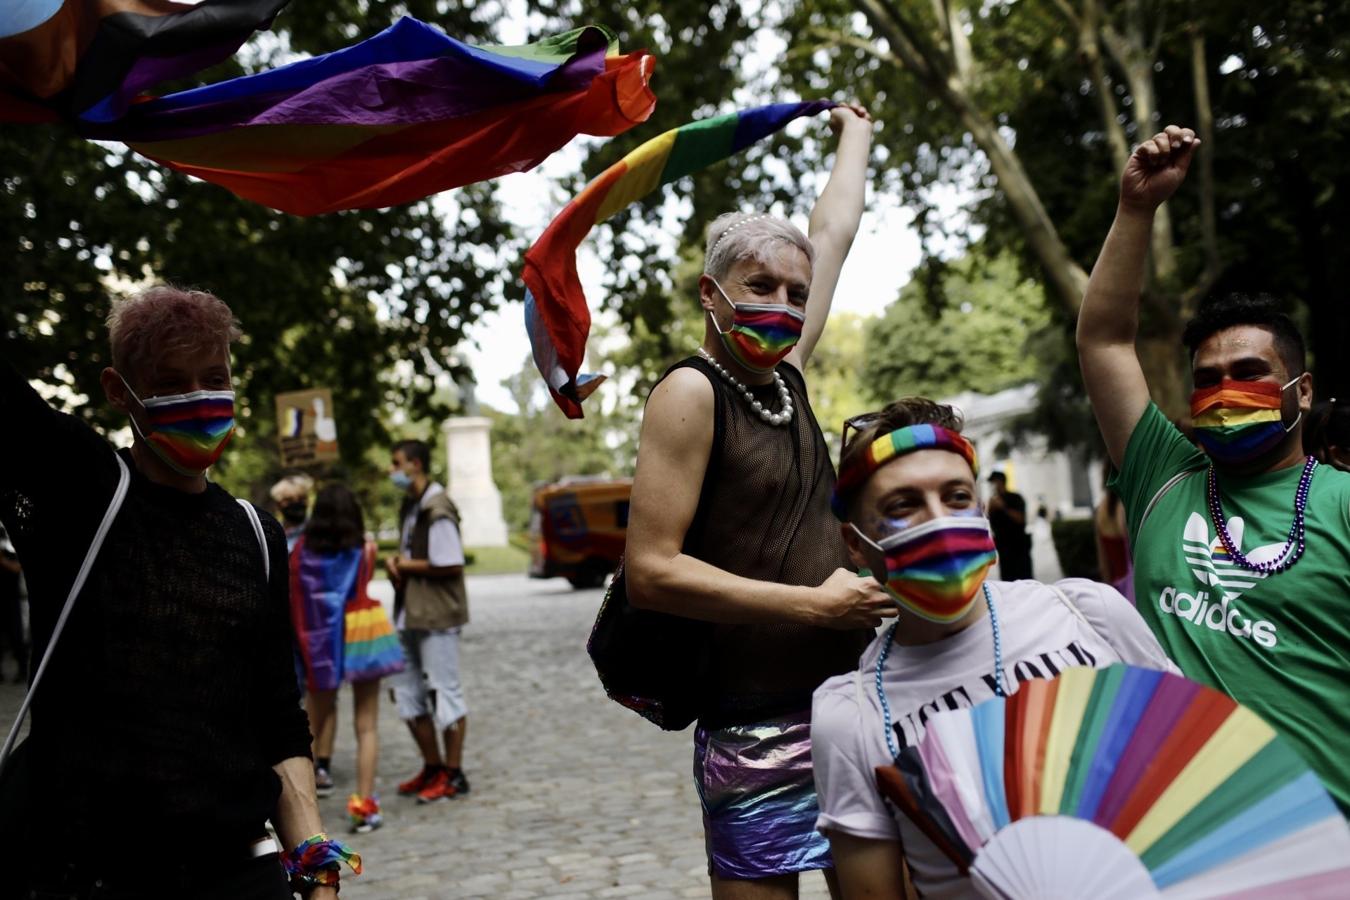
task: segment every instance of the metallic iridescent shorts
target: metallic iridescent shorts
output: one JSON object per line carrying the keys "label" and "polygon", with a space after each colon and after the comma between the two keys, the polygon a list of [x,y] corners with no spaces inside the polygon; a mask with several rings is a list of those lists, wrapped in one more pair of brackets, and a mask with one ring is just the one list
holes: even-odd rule
{"label": "metallic iridescent shorts", "polygon": [[826,839],[814,828],[819,811],[812,772],[809,711],[756,724],[708,730],[701,725],[695,731],[694,777],[702,803],[710,873],[727,879],[755,879],[834,866]]}

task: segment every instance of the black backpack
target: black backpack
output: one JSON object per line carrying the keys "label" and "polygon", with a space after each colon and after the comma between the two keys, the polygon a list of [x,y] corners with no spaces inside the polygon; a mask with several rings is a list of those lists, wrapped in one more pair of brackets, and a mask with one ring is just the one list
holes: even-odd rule
{"label": "black backpack", "polygon": [[607,590],[586,647],[608,696],[665,730],[681,731],[699,717],[709,667],[711,623],[633,607],[627,600],[625,566],[621,560]]}

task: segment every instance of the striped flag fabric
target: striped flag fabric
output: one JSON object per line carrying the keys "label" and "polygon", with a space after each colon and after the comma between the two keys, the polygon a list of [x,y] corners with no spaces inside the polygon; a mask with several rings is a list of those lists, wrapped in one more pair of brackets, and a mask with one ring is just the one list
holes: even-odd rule
{"label": "striped flag fabric", "polygon": [[691,122],[648,140],[593,180],[557,215],[526,254],[523,278],[526,286],[525,314],[534,360],[554,400],[569,418],[583,418],[581,403],[603,382],[605,376],[580,374],[591,317],[576,269],[576,250],[595,225],[663,185],[729,157],[777,131],[798,117],[813,115],[837,105],[829,100],[767,105]]}
{"label": "striped flag fabric", "polygon": [[656,101],[648,85],[656,60],[644,50],[620,55],[612,32],[597,26],[582,27],[522,46],[473,46],[407,16],[376,36],[350,47],[270,70],[156,98],[141,96],[144,89],[229,58],[256,28],[265,27],[287,0],[204,0],[196,6],[162,0],[22,0],[0,9],[0,123],[69,122],[83,138],[122,142],[154,162],[224,187],[243,198],[290,214],[309,215],[410,203],[445,190],[531,168],[579,134],[614,136],[649,118]]}
{"label": "striped flag fabric", "polygon": [[292,214],[313,215],[348,209],[385,207],[419,200],[438,192],[533,167],[579,134],[613,136],[647,119],[656,103],[648,85],[655,59],[643,50],[619,56],[611,32],[596,26],[583,27],[524,46],[472,46],[415,19],[405,17],[385,31],[352,47],[275,69],[137,104],[120,121],[82,129],[87,137],[123,141],[135,151],[167,167],[225,187],[240,197]]}
{"label": "striped flag fabric", "polygon": [[877,785],[979,890],[973,893],[988,897],[1199,898],[1327,898],[1343,896],[1350,879],[1350,829],[1321,779],[1273,727],[1225,695],[1175,675],[1119,664],[1104,668],[1070,668],[1053,679],[1027,679],[1013,695],[932,716],[919,743],[901,749],[894,764],[876,768]]}
{"label": "striped flag fabric", "polygon": [[0,123],[30,123],[58,121],[107,122],[121,117],[137,93],[164,81],[186,76],[230,57],[255,30],[266,28],[288,0],[205,0],[195,5],[164,0],[10,0],[0,5]]}

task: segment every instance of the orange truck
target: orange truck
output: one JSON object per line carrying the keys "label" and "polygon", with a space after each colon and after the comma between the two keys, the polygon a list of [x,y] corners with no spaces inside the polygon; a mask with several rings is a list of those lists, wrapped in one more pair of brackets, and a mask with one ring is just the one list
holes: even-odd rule
{"label": "orange truck", "polygon": [[570,478],[536,489],[533,496],[530,522],[531,556],[529,575],[535,578],[565,577],[576,588],[599,587],[616,567],[624,551],[632,479]]}

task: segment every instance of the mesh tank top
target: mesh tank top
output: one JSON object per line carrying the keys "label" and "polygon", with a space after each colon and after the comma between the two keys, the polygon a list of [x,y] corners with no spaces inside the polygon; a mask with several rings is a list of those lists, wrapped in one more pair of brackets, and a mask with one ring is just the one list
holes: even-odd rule
{"label": "mesh tank top", "polygon": [[[839,567],[851,568],[839,526],[828,505],[836,478],[825,442],[812,412],[801,372],[784,362],[777,368],[791,394],[795,411],[791,422],[782,426],[769,425],[700,357],[690,357],[669,369],[695,368],[711,381],[715,396],[713,441],[698,508],[684,545],[685,553],[739,576],[789,585],[819,586]],[[708,727],[748,723],[809,709],[813,690],[829,677],[852,669],[874,633],[869,629],[845,631],[794,624],[713,626],[707,698],[700,721]],[[774,383],[750,388],[758,401],[776,412],[780,403]]]}

